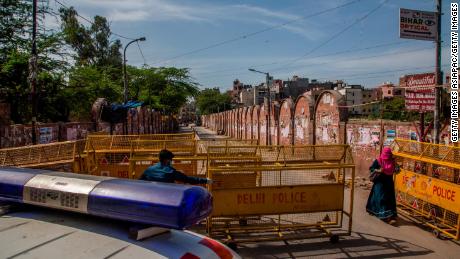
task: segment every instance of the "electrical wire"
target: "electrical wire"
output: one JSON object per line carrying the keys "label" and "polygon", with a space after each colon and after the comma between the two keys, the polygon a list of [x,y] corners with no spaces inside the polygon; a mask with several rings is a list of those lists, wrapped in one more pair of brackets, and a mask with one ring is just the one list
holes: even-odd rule
{"label": "electrical wire", "polygon": [[[134,40],[134,38],[127,37],[117,33],[113,32],[111,32],[111,34],[119,37],[122,38],[129,40]],[[93,21],[77,13],[76,14],[77,16],[84,20],[92,25],[94,25]],[[62,3],[58,0],[56,0],[54,1],[63,7],[67,9],[71,9],[69,7]]]}
{"label": "electrical wire", "polygon": [[[369,59],[377,57],[391,56],[393,55],[404,54],[409,53],[422,51],[427,49],[431,49],[433,47],[423,47],[425,48],[414,49],[416,50],[405,51],[407,50],[396,52],[388,53],[377,55],[368,56],[364,56],[352,59],[340,60],[336,60],[319,63],[317,63],[306,65],[302,65],[302,67],[318,66],[319,65],[334,63],[340,63],[357,60]],[[204,77],[205,79],[210,78],[212,78],[222,76],[228,76],[233,74],[234,73],[231,73],[227,74],[223,74]],[[252,72],[244,71],[243,75],[244,74],[249,74]],[[291,68],[293,67],[287,67],[289,68],[287,69]]]}
{"label": "electrical wire", "polygon": [[[258,67],[279,64],[283,63],[283,66],[278,68],[274,69],[274,71],[277,71],[286,69],[285,65],[290,65],[302,59],[311,54],[320,48],[336,38],[345,32],[353,27],[353,26],[369,17],[372,14],[381,8],[384,4],[388,2],[388,0],[384,0],[376,7],[372,9],[367,13],[363,16],[357,19],[352,23],[328,39],[317,46],[300,57],[295,58],[285,63],[280,61],[272,62],[264,64],[252,66],[250,67]],[[362,49],[364,50],[389,45],[404,44],[401,42],[402,43],[397,42],[393,42],[391,43],[386,44],[382,44],[375,46]],[[351,50],[347,51],[345,51],[342,53],[352,52]],[[236,69],[238,70],[230,70],[233,71],[238,71],[241,69]],[[335,55],[333,54],[328,54],[331,55]],[[320,56],[315,56],[318,57],[322,57]],[[324,55],[322,56],[326,56],[328,55]]]}
{"label": "electrical wire", "polygon": [[138,48],[143,59],[144,63],[144,65],[147,65],[147,63],[141,48],[138,41],[136,41]]}
{"label": "electrical wire", "polygon": [[377,58],[375,57],[393,56],[391,55],[406,54],[415,52],[419,52],[425,50],[432,49],[432,47],[423,47],[425,48],[421,48],[410,50],[405,50],[397,52],[394,52],[376,55],[360,57],[351,59],[343,60],[335,60],[319,63],[310,64],[306,65],[299,65],[288,67],[282,67],[284,68],[277,71],[281,71],[298,67],[308,67],[320,65],[335,63],[341,63],[346,62],[359,60]]}
{"label": "electrical wire", "polygon": [[208,46],[189,51],[163,60],[158,61],[152,64],[154,65],[171,61],[179,58],[197,53],[224,45],[241,40],[243,40],[265,32],[280,28],[293,23],[320,15],[331,11],[345,7],[361,1],[362,0],[354,0],[344,4],[331,8],[326,9],[309,15],[303,16],[297,19],[291,20],[283,23],[268,27],[264,29],[245,34],[226,40],[209,45]]}
{"label": "electrical wire", "polygon": [[[352,76],[356,76],[368,75],[379,74],[385,74],[399,72],[413,70],[417,70],[434,68],[436,67],[434,64],[433,66],[415,67],[402,68],[400,69],[391,70],[376,72],[366,73],[362,73],[346,75],[336,76],[336,78],[340,78],[340,80],[347,79],[358,79],[377,78],[382,76],[370,77],[360,77],[356,78]],[[318,78],[318,80],[325,80],[329,79],[324,77],[322,78]],[[445,64],[441,66],[442,68],[450,66],[447,64]]]}
{"label": "electrical wire", "polygon": [[[286,65],[290,65],[298,61],[303,59],[322,47],[324,46],[344,33],[360,22],[361,22],[366,19],[372,14],[374,13],[381,8],[384,4],[388,2],[390,0],[383,0],[379,5],[372,9],[367,13],[363,16],[357,19],[352,23],[341,30],[323,42],[319,44],[314,48],[310,50],[301,56],[292,60],[291,61],[284,64],[283,63],[283,67],[275,68],[274,71],[281,69]],[[277,64],[276,61],[275,64]]]}
{"label": "electrical wire", "polygon": [[[393,42],[375,45],[370,46],[362,48],[344,50],[342,51],[331,53],[315,56],[311,57],[314,58],[323,57],[344,54],[348,53],[357,52],[373,49],[383,47],[395,45],[399,45],[411,43],[408,41],[396,41],[398,42]],[[214,71],[204,72],[194,74],[196,75],[200,75],[213,74],[221,72],[229,72],[236,71],[245,70],[248,68],[246,66],[233,69],[226,69]],[[268,65],[266,64],[264,65],[256,65],[252,67],[258,67]]]}

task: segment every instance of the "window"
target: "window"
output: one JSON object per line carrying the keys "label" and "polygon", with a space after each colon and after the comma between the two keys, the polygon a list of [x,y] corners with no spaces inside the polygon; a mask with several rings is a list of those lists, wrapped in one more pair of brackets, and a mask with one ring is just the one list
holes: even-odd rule
{"label": "window", "polygon": [[388,94],[391,94],[391,90],[388,90]]}

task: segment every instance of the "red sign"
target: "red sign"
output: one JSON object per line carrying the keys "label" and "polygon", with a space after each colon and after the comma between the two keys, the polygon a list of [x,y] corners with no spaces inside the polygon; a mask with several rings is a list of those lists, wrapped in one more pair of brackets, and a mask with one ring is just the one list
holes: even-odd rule
{"label": "red sign", "polygon": [[104,157],[99,160],[100,165],[108,165],[109,164],[107,159]]}
{"label": "red sign", "polygon": [[418,111],[423,112],[434,111],[435,105],[435,95],[436,75],[435,73],[426,73],[422,74],[407,75],[400,78],[400,87],[405,87],[405,102],[407,110]]}
{"label": "red sign", "polygon": [[122,164],[129,164],[129,158],[125,155],[121,162],[119,163]]}

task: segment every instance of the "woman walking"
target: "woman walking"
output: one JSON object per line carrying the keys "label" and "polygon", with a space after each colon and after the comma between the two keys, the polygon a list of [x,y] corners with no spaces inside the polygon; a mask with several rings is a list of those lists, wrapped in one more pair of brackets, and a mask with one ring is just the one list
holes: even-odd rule
{"label": "woman walking", "polygon": [[366,208],[367,212],[381,219],[390,224],[396,223],[397,212],[396,209],[396,203],[394,186],[393,175],[398,169],[390,147],[385,147],[382,152],[379,158],[374,161],[370,168],[371,175],[376,176],[372,178],[374,183],[368,199]]}

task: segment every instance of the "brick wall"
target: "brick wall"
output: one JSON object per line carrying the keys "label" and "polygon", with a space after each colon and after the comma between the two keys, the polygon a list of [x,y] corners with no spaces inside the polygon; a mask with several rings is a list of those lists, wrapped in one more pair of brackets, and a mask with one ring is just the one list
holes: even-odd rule
{"label": "brick wall", "polygon": [[[110,133],[111,129],[110,123],[102,122],[97,123],[89,122],[70,122],[68,123],[38,123],[36,129],[37,143],[42,144],[71,140],[84,139],[88,133],[97,131]],[[154,112],[144,108],[131,109],[127,122],[128,134],[141,134],[166,133],[175,131],[178,125],[174,117],[170,116],[162,115],[158,112]],[[32,128],[29,123],[28,125],[0,125],[0,148],[16,147],[28,145],[32,145]],[[112,125],[113,134],[124,134],[123,123]]]}

